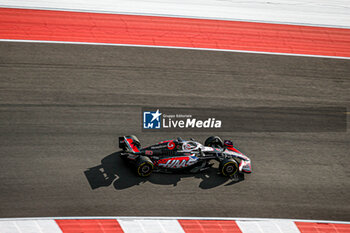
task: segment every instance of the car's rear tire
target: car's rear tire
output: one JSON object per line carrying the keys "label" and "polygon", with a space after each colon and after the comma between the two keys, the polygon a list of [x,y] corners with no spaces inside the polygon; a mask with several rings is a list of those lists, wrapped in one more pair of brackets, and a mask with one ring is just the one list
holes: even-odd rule
{"label": "car's rear tire", "polygon": [[231,177],[237,173],[239,169],[238,167],[238,163],[233,159],[232,158],[228,159],[225,159],[220,162],[219,169],[220,173],[224,176]]}
{"label": "car's rear tire", "polygon": [[221,138],[217,136],[212,136],[208,138],[205,141],[204,145],[206,146],[219,148],[223,148],[224,144]]}
{"label": "car's rear tire", "polygon": [[139,156],[139,157],[136,162],[136,171],[138,175],[142,177],[146,177],[150,175],[152,173],[154,166],[152,162],[149,157],[143,156]]}

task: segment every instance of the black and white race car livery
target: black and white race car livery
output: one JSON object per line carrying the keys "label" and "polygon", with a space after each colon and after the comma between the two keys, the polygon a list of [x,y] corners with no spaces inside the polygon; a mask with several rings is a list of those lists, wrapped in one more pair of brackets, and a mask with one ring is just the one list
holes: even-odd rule
{"label": "black and white race car livery", "polygon": [[119,138],[119,146],[123,151],[120,155],[124,160],[128,161],[135,166],[138,175],[144,177],[148,176],[153,172],[163,172],[167,173],[178,172],[195,173],[206,170],[212,166],[211,160],[215,160],[219,162],[219,172],[225,176],[231,177],[238,173],[250,173],[252,172],[250,159],[236,148],[233,145],[232,141],[228,140],[223,141],[217,136],[211,136],[205,141],[204,145],[192,139],[186,140],[179,138],[172,140],[163,141],[147,147],[141,147],[141,143],[136,136],[124,136]]}

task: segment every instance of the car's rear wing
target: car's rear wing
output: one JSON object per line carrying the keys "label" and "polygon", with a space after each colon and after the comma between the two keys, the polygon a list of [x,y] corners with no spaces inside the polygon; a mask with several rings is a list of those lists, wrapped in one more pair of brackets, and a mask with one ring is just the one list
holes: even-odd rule
{"label": "car's rear wing", "polygon": [[139,143],[134,140],[132,136],[122,136],[124,137],[119,137],[119,147],[123,150],[132,153],[140,153]]}

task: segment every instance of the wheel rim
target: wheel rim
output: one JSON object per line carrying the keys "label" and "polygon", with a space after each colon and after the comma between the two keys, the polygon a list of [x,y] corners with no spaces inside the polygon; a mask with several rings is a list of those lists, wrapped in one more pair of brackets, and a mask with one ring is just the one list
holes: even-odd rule
{"label": "wheel rim", "polygon": [[224,169],[224,170],[227,176],[231,176],[235,174],[236,173],[238,169],[236,165],[237,164],[231,163],[227,163]]}
{"label": "wheel rim", "polygon": [[141,169],[142,174],[146,174],[150,172],[151,169],[149,165],[145,164]]}
{"label": "wheel rim", "polygon": [[227,165],[226,172],[228,173],[232,173],[234,171],[234,167],[229,165],[228,167]]}

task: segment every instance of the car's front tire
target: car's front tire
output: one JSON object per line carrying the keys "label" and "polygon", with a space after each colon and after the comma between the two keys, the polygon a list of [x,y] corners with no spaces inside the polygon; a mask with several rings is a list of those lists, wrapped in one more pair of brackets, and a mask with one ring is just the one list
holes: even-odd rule
{"label": "car's front tire", "polygon": [[233,159],[232,158],[228,159],[225,159],[220,162],[219,169],[220,173],[224,176],[231,177],[237,173],[239,169],[238,167],[238,163]]}

